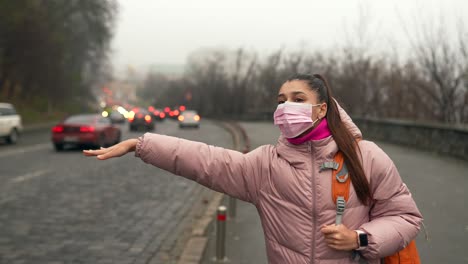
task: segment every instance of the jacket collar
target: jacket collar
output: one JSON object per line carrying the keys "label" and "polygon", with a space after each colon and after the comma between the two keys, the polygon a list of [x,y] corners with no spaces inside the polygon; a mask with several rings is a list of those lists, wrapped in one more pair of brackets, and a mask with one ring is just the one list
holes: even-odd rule
{"label": "jacket collar", "polygon": [[338,151],[338,147],[334,140],[332,136],[319,140],[309,141],[299,145],[295,145],[288,142],[287,139],[282,136],[280,136],[278,140],[277,148],[277,152],[279,155],[290,163],[294,163],[303,157],[307,158],[308,161],[312,156],[316,162],[324,162],[333,159],[334,155]]}

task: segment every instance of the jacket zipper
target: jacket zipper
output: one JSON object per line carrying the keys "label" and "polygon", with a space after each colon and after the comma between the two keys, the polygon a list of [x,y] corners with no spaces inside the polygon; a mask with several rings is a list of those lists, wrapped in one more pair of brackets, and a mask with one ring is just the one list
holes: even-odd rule
{"label": "jacket zipper", "polygon": [[315,255],[315,251],[316,241],[315,237],[316,233],[316,215],[317,217],[316,210],[316,193],[315,189],[314,160],[314,154],[312,150],[312,145],[310,141],[309,144],[309,151],[311,154],[311,160],[312,176],[312,180],[313,202],[312,206],[313,212],[312,210],[313,222],[313,228],[314,226],[312,237],[311,259],[311,263],[314,263]]}

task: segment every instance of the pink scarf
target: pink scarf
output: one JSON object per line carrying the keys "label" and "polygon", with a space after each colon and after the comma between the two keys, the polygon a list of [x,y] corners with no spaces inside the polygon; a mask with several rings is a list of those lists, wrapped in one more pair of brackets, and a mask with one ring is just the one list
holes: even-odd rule
{"label": "pink scarf", "polygon": [[292,144],[297,145],[302,144],[310,140],[320,140],[330,136],[331,132],[328,126],[327,120],[323,119],[316,128],[315,128],[307,134],[301,137],[295,138],[290,138],[292,139],[287,138],[288,142]]}

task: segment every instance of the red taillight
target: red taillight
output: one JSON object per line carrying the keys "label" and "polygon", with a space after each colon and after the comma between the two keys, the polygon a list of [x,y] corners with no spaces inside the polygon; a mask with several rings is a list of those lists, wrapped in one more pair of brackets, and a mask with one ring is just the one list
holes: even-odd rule
{"label": "red taillight", "polygon": [[186,107],[182,105],[182,106],[179,107],[179,110],[182,111],[182,112],[186,110]]}
{"label": "red taillight", "polygon": [[159,115],[160,113],[160,112],[156,110],[153,112],[155,116]]}
{"label": "red taillight", "polygon": [[80,132],[85,133],[94,132],[95,130],[95,128],[94,127],[86,126],[82,126],[84,127],[80,127]]}
{"label": "red taillight", "polygon": [[160,118],[164,119],[162,118],[165,118],[166,115],[164,114],[166,113],[160,113],[159,117],[160,115]]}
{"label": "red taillight", "polygon": [[130,117],[128,118],[129,122],[133,122],[134,121],[134,117]]}
{"label": "red taillight", "polygon": [[53,133],[62,133],[64,131],[64,127],[62,126],[56,126],[52,128]]}
{"label": "red taillight", "polygon": [[140,113],[136,116],[139,118],[143,118],[143,114]]}
{"label": "red taillight", "polygon": [[181,113],[177,110],[176,110],[173,112],[175,116],[177,116]]}
{"label": "red taillight", "polygon": [[145,117],[145,121],[149,123],[150,121],[151,123],[151,116],[150,115],[146,115]]}
{"label": "red taillight", "polygon": [[164,110],[164,112],[169,113],[170,112],[170,108],[169,107],[165,107]]}

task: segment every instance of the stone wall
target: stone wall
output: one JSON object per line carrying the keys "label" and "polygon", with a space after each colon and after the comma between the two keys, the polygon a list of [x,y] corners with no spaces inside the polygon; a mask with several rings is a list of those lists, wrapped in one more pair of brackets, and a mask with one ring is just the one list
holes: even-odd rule
{"label": "stone wall", "polygon": [[468,127],[458,127],[436,124],[421,123],[397,120],[384,120],[368,119],[353,117],[353,120],[361,130],[365,138],[410,146],[443,154],[449,155],[468,160]]}

